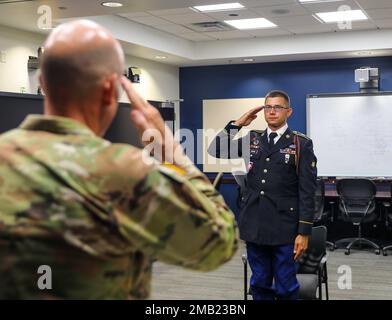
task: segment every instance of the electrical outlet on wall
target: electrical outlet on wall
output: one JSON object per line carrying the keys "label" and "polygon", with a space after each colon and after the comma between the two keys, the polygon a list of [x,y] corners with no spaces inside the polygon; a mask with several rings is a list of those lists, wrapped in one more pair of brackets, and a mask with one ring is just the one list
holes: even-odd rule
{"label": "electrical outlet on wall", "polygon": [[0,63],[6,63],[6,52],[4,51],[0,51]]}

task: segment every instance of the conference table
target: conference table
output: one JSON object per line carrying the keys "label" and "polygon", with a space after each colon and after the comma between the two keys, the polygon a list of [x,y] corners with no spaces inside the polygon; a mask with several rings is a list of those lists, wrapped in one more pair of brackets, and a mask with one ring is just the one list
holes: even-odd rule
{"label": "conference table", "polygon": [[[374,180],[377,188],[376,199],[384,201],[391,200],[391,180]],[[325,198],[338,198],[339,196],[336,190],[336,180],[327,179],[329,180],[325,180]],[[237,185],[235,179],[231,176],[223,176],[223,177],[220,183],[221,184]],[[211,182],[213,182],[216,176],[208,175]]]}
{"label": "conference table", "polygon": [[[391,181],[374,180],[377,189],[376,194],[376,199],[385,201],[391,199]],[[325,181],[325,197],[328,198],[335,198],[339,197],[339,196],[336,190],[336,181],[331,182],[331,181],[326,180],[328,181]]]}

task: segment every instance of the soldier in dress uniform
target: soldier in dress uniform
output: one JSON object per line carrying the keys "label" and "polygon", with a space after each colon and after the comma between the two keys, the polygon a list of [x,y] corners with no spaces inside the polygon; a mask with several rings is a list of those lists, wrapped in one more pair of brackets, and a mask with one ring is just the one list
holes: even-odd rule
{"label": "soldier in dress uniform", "polygon": [[[254,300],[287,299],[297,299],[299,286],[296,276],[296,262],[302,253],[307,249],[313,221],[317,173],[316,165],[317,161],[313,151],[312,141],[306,136],[289,128],[287,122],[293,111],[290,105],[290,98],[285,92],[276,90],[268,93],[265,99],[265,106],[257,107],[251,110],[235,121],[231,121],[218,135],[211,144],[208,151],[210,155],[220,158],[234,158],[243,157],[247,165],[247,172],[241,190],[241,212],[238,220],[240,231],[240,236],[246,243],[249,263],[252,270],[251,285]],[[250,124],[263,109],[268,128],[263,131],[254,130],[242,138],[235,140],[235,136],[241,128]]]}

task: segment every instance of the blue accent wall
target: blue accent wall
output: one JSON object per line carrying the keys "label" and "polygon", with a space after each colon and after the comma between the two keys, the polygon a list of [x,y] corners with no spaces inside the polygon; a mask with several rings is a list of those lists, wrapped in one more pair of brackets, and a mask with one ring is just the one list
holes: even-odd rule
{"label": "blue accent wall", "polygon": [[[381,74],[381,91],[392,91],[392,57],[379,57],[373,58],[322,60],[270,63],[196,67],[186,67],[180,69],[180,97],[185,100],[181,105],[181,127],[192,130],[196,135],[196,130],[202,128],[202,99],[222,99],[262,97],[269,91],[275,89],[284,90],[290,95],[294,112],[288,122],[291,129],[306,133],[306,95],[316,93],[332,93],[359,92],[359,85],[354,80],[354,70],[364,66],[379,67]],[[237,195],[236,188],[232,186],[222,185],[222,192],[226,200],[232,209],[237,212],[235,201]]]}

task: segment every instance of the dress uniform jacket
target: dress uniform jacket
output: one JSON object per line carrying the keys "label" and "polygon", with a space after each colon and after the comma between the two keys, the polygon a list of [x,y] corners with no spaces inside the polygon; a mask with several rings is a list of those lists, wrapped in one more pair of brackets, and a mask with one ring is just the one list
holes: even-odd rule
{"label": "dress uniform jacket", "polygon": [[240,235],[242,240],[262,245],[285,245],[293,242],[298,234],[311,235],[315,207],[314,198],[316,187],[317,171],[316,164],[317,160],[314,154],[312,141],[301,133],[287,129],[274,146],[269,150],[267,131],[252,131],[244,137],[236,140],[234,138],[240,128],[230,123],[214,139],[208,150],[209,154],[218,158],[244,158],[247,168],[244,184],[241,189],[241,209],[239,220]]}

